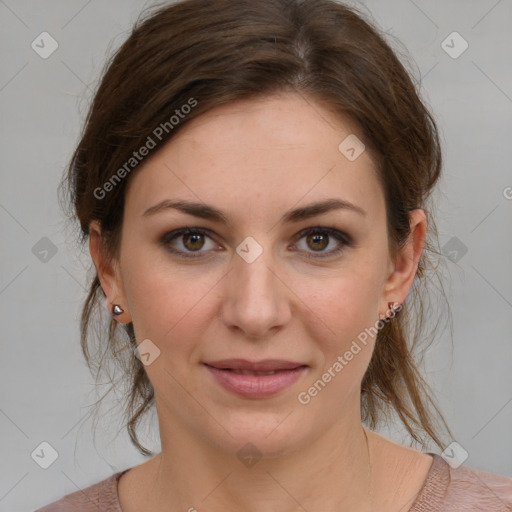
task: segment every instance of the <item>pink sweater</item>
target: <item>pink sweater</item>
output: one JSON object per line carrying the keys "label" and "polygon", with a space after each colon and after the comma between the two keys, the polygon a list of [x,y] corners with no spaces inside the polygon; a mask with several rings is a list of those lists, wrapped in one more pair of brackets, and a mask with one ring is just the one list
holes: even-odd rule
{"label": "pink sweater", "polygon": [[[422,488],[408,512],[512,512],[512,478],[497,475],[461,466],[456,469],[451,468],[441,456],[434,454],[430,454],[434,457],[432,465]],[[37,510],[34,512],[123,512],[120,505],[117,492],[117,482],[120,476],[129,469],[117,473],[83,490],[72,493],[55,502]]]}

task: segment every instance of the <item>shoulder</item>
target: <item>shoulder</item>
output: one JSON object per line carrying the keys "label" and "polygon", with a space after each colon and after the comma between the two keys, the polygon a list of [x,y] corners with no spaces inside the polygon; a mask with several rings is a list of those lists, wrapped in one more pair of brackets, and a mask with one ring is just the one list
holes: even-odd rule
{"label": "shoulder", "polygon": [[129,470],[125,470],[116,473],[107,478],[96,483],[88,487],[64,496],[61,499],[36,510],[35,512],[122,512],[119,503],[117,491],[117,483],[122,474]]}
{"label": "shoulder", "polygon": [[471,512],[512,512],[512,478],[494,474],[463,466],[452,468],[440,455],[432,454],[434,458],[431,469],[423,487],[409,512]]}

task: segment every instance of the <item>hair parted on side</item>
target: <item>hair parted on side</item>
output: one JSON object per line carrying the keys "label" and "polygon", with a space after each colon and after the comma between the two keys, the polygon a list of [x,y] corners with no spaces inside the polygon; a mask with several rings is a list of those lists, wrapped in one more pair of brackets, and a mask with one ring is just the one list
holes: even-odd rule
{"label": "hair parted on side", "polygon": [[[102,227],[105,254],[110,258],[118,257],[126,186],[141,163],[133,161],[133,152],[152,141],[151,156],[191,120],[216,107],[238,100],[262,98],[276,93],[290,92],[327,107],[344,119],[351,119],[359,127],[364,143],[375,162],[386,202],[387,224],[391,255],[396,253],[410,234],[408,212],[421,207],[427,213],[428,235],[411,291],[398,315],[379,329],[373,355],[361,386],[362,421],[374,429],[386,413],[395,411],[414,441],[424,443],[429,438],[442,448],[439,419],[450,433],[414,358],[415,348],[434,336],[424,332],[426,320],[432,318],[426,303],[430,275],[438,276],[434,259],[439,256],[437,229],[427,205],[442,168],[440,139],[434,118],[420,98],[419,88],[375,25],[360,11],[333,0],[182,0],[152,6],[140,16],[127,39],[107,62],[89,110],[77,145],[60,186],[69,218],[79,222],[79,245],[87,242],[90,223],[96,219]],[[109,360],[121,368],[129,388],[125,406],[126,424],[131,440],[143,455],[153,454],[139,443],[136,427],[154,402],[154,391],[141,361],[132,355],[136,342],[132,323],[121,328],[112,317],[103,322],[105,296],[96,273],[91,282],[81,315],[81,347],[89,368],[99,376]],[[91,354],[91,327],[95,326],[99,353]]]}

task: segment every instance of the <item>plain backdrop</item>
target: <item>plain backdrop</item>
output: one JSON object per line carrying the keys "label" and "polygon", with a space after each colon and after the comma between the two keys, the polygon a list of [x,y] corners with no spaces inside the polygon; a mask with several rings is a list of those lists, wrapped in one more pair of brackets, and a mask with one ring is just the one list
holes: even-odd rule
{"label": "plain backdrop", "polygon": [[[104,406],[94,444],[87,409],[107,387],[101,386],[98,393],[80,352],[78,322],[85,291],[88,254],[78,255],[64,229],[65,220],[57,202],[57,185],[77,141],[89,101],[107,56],[124,41],[134,21],[148,2],[120,0],[93,1],[79,0],[0,0],[1,56],[0,79],[0,147],[1,169],[0,206],[1,261],[0,272],[0,512],[29,511],[143,461],[119,423],[119,413]],[[424,99],[433,111],[441,131],[444,154],[444,175],[438,191],[437,223],[450,277],[449,300],[453,315],[453,345],[448,330],[439,333],[426,358],[427,375],[456,439],[469,455],[465,465],[512,477],[512,162],[512,4],[511,0],[375,1],[351,4],[363,7],[389,36],[398,38],[410,54]],[[59,47],[45,59],[31,47],[47,31]],[[33,455],[50,444],[59,457],[44,470]],[[158,452],[158,434],[154,416],[142,441]],[[399,426],[389,429],[389,436],[401,439]]]}

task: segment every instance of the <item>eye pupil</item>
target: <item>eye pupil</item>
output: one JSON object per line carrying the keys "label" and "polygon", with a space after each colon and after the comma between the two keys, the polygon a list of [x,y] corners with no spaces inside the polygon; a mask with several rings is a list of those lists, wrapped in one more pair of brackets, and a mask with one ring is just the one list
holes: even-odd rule
{"label": "eye pupil", "polygon": [[322,242],[322,238],[323,240],[323,244],[321,244],[321,247],[316,247],[316,249],[321,249],[319,250],[325,249],[325,248],[328,244],[328,235],[315,233],[316,234],[311,234],[307,236],[308,244],[311,240],[314,243]]}
{"label": "eye pupil", "polygon": [[[194,233],[196,234],[184,234],[183,236],[184,244],[186,248],[193,251],[196,250],[201,249],[204,244],[204,240],[200,240],[203,236],[204,235],[200,234]],[[192,247],[190,247],[187,242],[191,239],[193,239],[192,243]],[[198,242],[198,240],[203,242],[198,245],[200,246],[194,246],[196,245],[194,244]]]}

